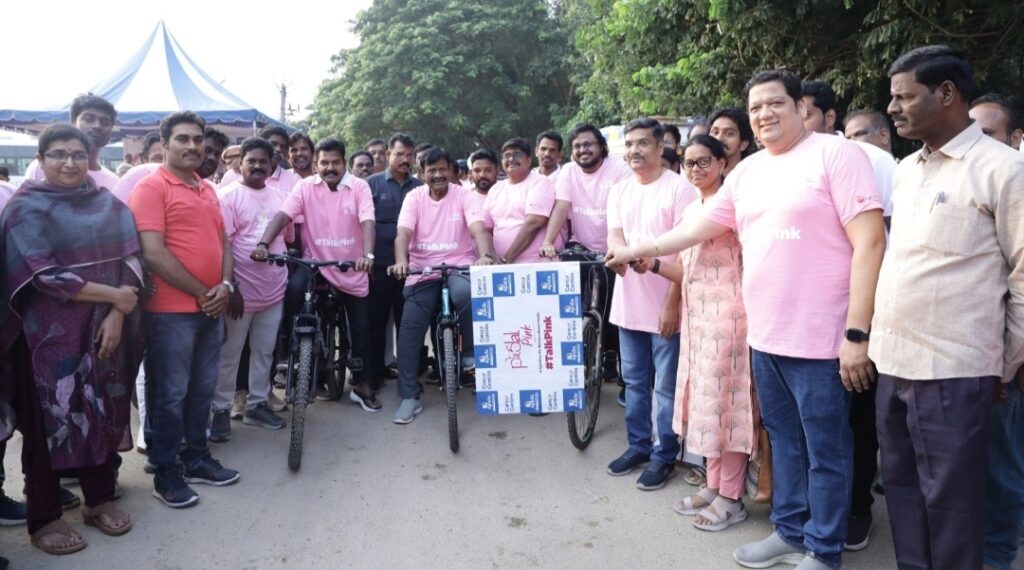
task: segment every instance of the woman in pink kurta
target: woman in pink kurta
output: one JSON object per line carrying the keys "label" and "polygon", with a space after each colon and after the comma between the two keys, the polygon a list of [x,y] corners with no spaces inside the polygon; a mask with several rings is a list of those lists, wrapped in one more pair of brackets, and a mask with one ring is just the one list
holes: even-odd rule
{"label": "woman in pink kurta", "polygon": [[[697,515],[693,524],[700,529],[714,531],[722,530],[747,518],[742,501],[747,463],[755,445],[753,405],[746,317],[741,290],[742,262],[740,244],[734,232],[707,241],[680,254],[681,267],[667,264],[658,273],[671,280],[682,281],[682,331],[673,420],[673,430],[684,437],[687,450],[707,458],[707,486],[698,493],[682,500],[675,509],[682,514]],[[687,207],[684,218],[699,214],[704,202],[716,193],[721,184],[726,161],[724,147],[716,140],[707,136],[695,136],[685,149],[683,169],[688,179],[700,190],[702,200]]]}

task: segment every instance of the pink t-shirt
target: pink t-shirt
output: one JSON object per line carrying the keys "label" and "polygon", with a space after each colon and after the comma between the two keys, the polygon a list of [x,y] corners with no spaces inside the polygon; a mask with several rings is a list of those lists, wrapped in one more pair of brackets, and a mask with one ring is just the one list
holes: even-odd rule
{"label": "pink t-shirt", "polygon": [[[448,193],[441,201],[431,199],[429,188],[424,184],[406,194],[398,219],[398,227],[412,231],[409,250],[409,265],[415,269],[421,269],[446,263],[450,265],[470,265],[476,258],[475,241],[469,228],[470,224],[482,221],[480,210],[480,201],[474,197],[472,191],[450,183]],[[423,280],[440,278],[436,275],[424,276],[415,275],[407,278],[407,287]]]}
{"label": "pink t-shirt", "polygon": [[127,204],[132,192],[139,181],[157,170],[161,165],[158,163],[145,163],[131,168],[121,177],[111,190],[114,195],[125,204]]}
{"label": "pink t-shirt", "polygon": [[[483,220],[487,227],[493,228],[493,237],[494,247],[498,256],[504,257],[517,236],[528,215],[536,215],[549,217],[555,200],[554,184],[547,178],[533,170],[525,179],[517,184],[512,184],[508,179],[498,182],[489,191],[483,205]],[[542,227],[537,233],[534,239],[519,256],[514,263],[531,263],[551,261],[540,256],[540,247],[543,242],[545,231]]]}
{"label": "pink t-shirt", "polygon": [[750,346],[760,351],[783,356],[813,359],[837,359],[848,311],[852,247],[843,228],[861,212],[883,208],[872,168],[866,153],[850,141],[831,135],[811,134],[791,150],[781,155],[759,152],[746,159],[727,177],[724,187],[707,203],[703,213],[712,221],[736,230],[744,251],[743,295],[748,315],[748,338]]}
{"label": "pink t-shirt", "polygon": [[[631,176],[613,185],[608,194],[607,207],[607,220],[608,230],[621,229],[628,245],[638,245],[668,231],[681,222],[686,207],[698,198],[698,192],[685,178],[669,170],[663,170],[661,176],[655,181],[645,185],[640,183],[635,176]],[[609,318],[612,323],[630,330],[658,334],[660,317],[671,282],[661,276],[650,273],[639,274],[628,268],[624,276],[617,275]],[[663,263],[678,262],[678,255],[667,255],[660,258]]]}
{"label": "pink t-shirt", "polygon": [[[101,164],[99,170],[89,170],[88,175],[93,181],[98,188],[104,188],[111,191],[119,180],[116,174]],[[26,169],[24,176],[24,180],[44,181],[45,175],[37,160],[33,160]]]}
{"label": "pink t-shirt", "polygon": [[237,172],[230,168],[228,168],[224,173],[218,186],[218,188],[225,188],[231,184],[240,180],[241,180],[241,175]]}
{"label": "pink t-shirt", "polygon": [[598,170],[593,173],[587,173],[576,163],[569,164],[560,169],[560,174],[556,183],[555,199],[570,202],[570,218],[572,222],[573,239],[592,250],[602,252],[607,250],[607,214],[606,207],[610,188],[616,183],[633,175],[632,171],[623,160],[615,158],[606,158]]}
{"label": "pink t-shirt", "polygon": [[279,189],[289,194],[302,179],[301,177],[289,169],[284,169],[279,166],[274,173],[266,179],[265,184]]}
{"label": "pink t-shirt", "polygon": [[[280,209],[293,220],[303,219],[301,234],[305,257],[325,261],[356,261],[368,252],[364,245],[361,222],[375,220],[374,207],[370,188],[366,182],[346,172],[335,191],[331,191],[328,185],[318,175],[302,181],[288,195]],[[336,268],[323,268],[323,274],[328,281],[343,292],[358,297],[365,297],[368,293],[368,277],[366,273],[352,270],[343,272]]]}
{"label": "pink t-shirt", "polygon": [[[218,191],[226,233],[231,246],[234,263],[234,275],[239,284],[239,289],[244,300],[246,312],[262,311],[282,301],[288,278],[288,268],[252,260],[249,255],[257,246],[270,222],[280,210],[288,193],[270,186],[257,190],[249,187],[238,181]],[[285,240],[291,241],[293,227],[290,223],[273,241],[268,248],[271,253],[282,254],[286,249]]]}

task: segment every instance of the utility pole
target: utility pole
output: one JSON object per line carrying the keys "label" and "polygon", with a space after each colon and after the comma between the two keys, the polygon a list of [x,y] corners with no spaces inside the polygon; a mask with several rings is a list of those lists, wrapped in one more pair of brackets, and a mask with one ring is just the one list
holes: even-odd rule
{"label": "utility pole", "polygon": [[286,120],[286,115],[287,107],[286,103],[287,99],[287,85],[282,82],[279,86],[280,96],[280,120],[283,124]]}

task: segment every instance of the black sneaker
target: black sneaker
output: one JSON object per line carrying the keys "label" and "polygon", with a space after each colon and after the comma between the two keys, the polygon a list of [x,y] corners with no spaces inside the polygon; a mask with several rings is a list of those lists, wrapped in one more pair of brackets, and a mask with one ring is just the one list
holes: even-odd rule
{"label": "black sneaker", "polygon": [[664,487],[668,480],[674,475],[675,469],[674,464],[652,460],[638,479],[636,484],[638,489],[645,490],[655,490]]}
{"label": "black sneaker", "polygon": [[603,357],[602,369],[603,375],[603,380],[606,382],[616,382],[619,378],[618,365],[618,361],[616,353],[609,351],[605,351]]}
{"label": "black sneaker", "polygon": [[71,491],[63,487],[59,487],[59,497],[61,504],[62,510],[71,510],[81,505],[81,499]]}
{"label": "black sneaker", "polygon": [[441,379],[439,369],[436,364],[430,367],[430,371],[425,381],[429,385],[438,385],[441,383]]}
{"label": "black sneaker", "polygon": [[848,524],[846,540],[844,546],[844,551],[859,551],[865,549],[869,544],[869,538],[873,525],[873,517],[870,514],[861,516],[848,516]]}
{"label": "black sneaker", "polygon": [[156,475],[154,478],[154,488],[153,495],[171,508],[183,508],[191,506],[195,504],[199,501],[199,496],[185,482],[180,473],[169,473],[171,474]]}
{"label": "black sneaker", "polygon": [[384,377],[388,379],[398,379],[398,373],[397,364],[391,364],[385,368]]}
{"label": "black sneaker", "polygon": [[638,452],[628,448],[620,457],[610,463],[607,468],[607,474],[614,476],[623,476],[629,474],[637,467],[650,461],[649,455]]}
{"label": "black sneaker", "polygon": [[261,403],[250,411],[246,411],[243,417],[243,423],[247,425],[257,426],[275,430],[282,429],[286,424],[285,420],[280,417],[270,410],[266,403]]}
{"label": "black sneaker", "polygon": [[240,476],[238,471],[223,467],[219,462],[211,457],[207,456],[199,461],[194,467],[185,469],[185,482],[189,483],[206,484],[217,486],[224,486],[232,484],[239,480]]}
{"label": "black sneaker", "polygon": [[214,411],[210,432],[209,441],[218,443],[225,442],[231,440],[231,427],[230,410]]}
{"label": "black sneaker", "polygon": [[12,526],[26,524],[27,520],[27,508],[25,502],[16,501],[5,494],[0,489],[0,526]]}

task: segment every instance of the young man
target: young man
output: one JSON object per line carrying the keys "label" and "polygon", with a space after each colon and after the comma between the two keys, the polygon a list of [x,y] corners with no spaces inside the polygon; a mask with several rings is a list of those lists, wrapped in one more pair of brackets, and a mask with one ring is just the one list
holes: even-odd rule
{"label": "young man", "polygon": [[[299,224],[304,257],[322,260],[355,261],[356,269],[344,272],[336,268],[323,268],[322,273],[328,284],[338,290],[349,325],[352,353],[349,366],[356,384],[350,394],[350,399],[368,412],[380,412],[381,406],[369,384],[362,361],[369,351],[368,273],[372,267],[375,236],[373,200],[367,183],[346,172],[345,146],[340,140],[332,137],[319,142],[315,150],[318,175],[301,181],[291,192],[267,227],[252,253],[254,259],[265,259],[270,245],[290,223]],[[283,327],[289,337],[294,317],[301,308],[308,281],[312,276],[307,269],[298,268],[291,275],[286,290],[283,318]]]}
{"label": "young man", "polygon": [[548,130],[539,134],[536,139],[536,157],[538,161],[538,165],[533,171],[538,173],[546,177],[553,182],[557,180],[561,166],[561,157],[563,145],[563,139],[558,133],[552,130]]}
{"label": "young man", "polygon": [[507,263],[528,263],[546,261],[540,254],[540,246],[544,238],[544,232],[555,198],[554,186],[546,176],[530,169],[530,146],[524,138],[514,138],[505,142],[502,148],[502,163],[508,178],[495,184],[488,193],[483,205],[483,218],[487,227],[493,230],[494,249],[501,260]]}
{"label": "young man", "polygon": [[[196,173],[204,158],[204,121],[192,112],[171,113],[161,123],[160,131],[166,154],[165,164],[138,184],[128,201],[140,234],[143,257],[154,278],[155,293],[146,303],[144,317],[147,357],[152,376],[147,375],[147,409],[152,435],[148,451],[150,461],[155,467],[154,496],[175,509],[195,504],[200,498],[186,483],[202,483],[219,486],[238,482],[239,472],[225,468],[210,455],[206,430],[217,377],[217,368],[223,336],[223,316],[233,286],[233,260],[214,188]],[[179,453],[179,446],[184,438],[186,448]]]}
{"label": "young man", "polygon": [[767,539],[739,547],[732,556],[744,567],[764,568],[779,563],[799,564],[799,570],[839,568],[844,543],[852,479],[852,436],[849,421],[849,393],[869,388],[875,371],[867,355],[876,280],[885,245],[880,199],[868,158],[858,146],[844,139],[805,132],[800,80],[790,71],[773,70],[756,73],[745,88],[751,126],[766,148],[740,163],[713,199],[706,203],[703,214],[665,234],[632,248],[618,247],[609,253],[609,263],[620,264],[655,253],[673,253],[733,230],[737,231],[744,259],[743,291],[748,320],[748,336],[762,417],[771,439],[773,455],[773,533]]}
{"label": "young man", "polygon": [[[213,403],[213,418],[210,437],[211,441],[222,442],[231,438],[230,414],[243,348],[248,340],[249,354],[248,395],[242,423],[276,430],[284,427],[285,422],[270,409],[267,403],[270,392],[270,371],[283,309],[283,300],[288,278],[287,268],[251,260],[249,254],[257,245],[267,225],[280,209],[287,195],[284,191],[266,185],[274,149],[266,140],[251,136],[241,144],[241,180],[226,187],[219,194],[226,232],[234,256],[234,272],[243,304],[237,307],[229,307],[226,323],[226,337],[221,352],[217,389]],[[285,252],[285,242],[293,239],[290,228],[286,228],[285,235],[277,237],[269,248],[276,253]]]}
{"label": "young man", "polygon": [[[404,295],[407,301],[401,317],[397,348],[399,381],[398,390],[402,400],[393,420],[396,424],[409,424],[423,408],[419,397],[422,390],[417,381],[422,341],[436,315],[441,287],[439,276],[405,276],[410,268],[419,269],[444,263],[449,265],[492,264],[494,257],[489,237],[481,218],[479,203],[470,190],[450,182],[450,166],[452,159],[444,149],[434,146],[424,154],[420,168],[426,183],[411,191],[404,201],[398,222],[398,233],[395,242],[396,263],[388,269],[397,280],[405,279]],[[466,368],[471,367],[473,359],[472,322],[469,312],[464,310],[470,303],[469,280],[454,277],[448,282],[453,304],[459,312],[462,341],[461,357]],[[485,252],[477,258],[476,251]]]}
{"label": "young man", "polygon": [[315,174],[315,169],[313,163],[313,150],[315,146],[311,138],[306,133],[299,131],[295,131],[289,136],[288,155],[288,160],[291,166],[290,172],[300,179],[307,178]]}
{"label": "young man", "polygon": [[211,181],[216,174],[221,171],[223,166],[222,155],[225,149],[230,143],[228,137],[220,131],[212,127],[207,126],[204,130],[204,157],[200,167],[196,169],[196,174],[202,178]]}
{"label": "young man", "polygon": [[[1024,198],[1024,159],[1007,145],[985,136],[979,123],[970,119],[968,108],[974,86],[971,66],[960,51],[941,45],[918,48],[899,57],[889,69],[892,99],[888,108],[899,136],[924,143],[922,149],[903,159],[896,169],[892,233],[879,280],[870,354],[879,371],[877,407],[882,474],[898,563],[905,568],[980,568],[983,562],[986,494],[984,490],[993,404],[1001,382],[1012,382],[1024,362]],[[991,458],[998,472],[1009,475],[1021,460],[1019,442],[1014,454]],[[996,508],[1009,514],[1020,507],[1020,479],[1014,480],[1018,494],[1005,496]],[[999,529],[1012,541],[1018,527]]]}
{"label": "young man", "polygon": [[[89,137],[92,144],[89,166],[89,176],[98,186],[112,191],[118,180],[117,175],[99,163],[99,153],[110,141],[117,116],[117,112],[112,104],[101,97],[91,94],[78,95],[72,102],[69,111],[70,122]],[[33,160],[26,169],[24,176],[25,180],[44,180],[44,175],[37,159]]]}
{"label": "young man", "polygon": [[712,114],[709,121],[710,129],[709,134],[723,144],[726,150],[727,164],[725,171],[726,176],[738,165],[740,161],[754,153],[756,149],[755,139],[750,120],[746,112],[740,109],[732,107],[725,107],[717,110]]}
{"label": "young man", "polygon": [[468,165],[470,170],[469,180],[475,193],[482,197],[486,197],[489,191],[498,182],[498,171],[499,163],[498,158],[492,150],[482,148],[475,151],[470,155]]}
{"label": "young man", "polygon": [[[613,293],[610,322],[618,326],[622,376],[625,383],[626,423],[629,449],[607,466],[607,473],[613,476],[625,476],[641,465],[648,464],[635,485],[642,490],[661,489],[674,473],[674,461],[680,450],[679,438],[672,430],[673,406],[678,359],[681,292],[678,286],[648,271],[655,268],[653,259],[633,259],[630,265],[617,265],[612,268],[618,273]],[[627,165],[633,173],[610,188],[607,203],[607,248],[629,248],[669,230],[682,221],[684,209],[699,196],[693,186],[679,175],[662,167],[664,129],[660,122],[650,118],[642,118],[629,122],[624,129]],[[658,256],[658,263],[674,263],[675,256]],[[657,445],[652,444],[652,436],[657,436]]]}

